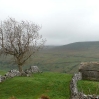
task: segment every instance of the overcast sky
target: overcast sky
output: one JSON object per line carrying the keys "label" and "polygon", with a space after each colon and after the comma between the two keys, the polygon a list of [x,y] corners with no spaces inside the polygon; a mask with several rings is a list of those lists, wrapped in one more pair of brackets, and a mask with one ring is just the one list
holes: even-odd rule
{"label": "overcast sky", "polygon": [[99,0],[0,0],[0,20],[4,20],[9,17],[15,18],[17,20],[25,20],[32,21],[37,24],[38,24],[43,27],[42,28],[40,31],[40,35],[41,33],[44,39],[45,37],[47,40],[46,45],[64,45],[69,43],[85,41],[98,41],[99,39]]}

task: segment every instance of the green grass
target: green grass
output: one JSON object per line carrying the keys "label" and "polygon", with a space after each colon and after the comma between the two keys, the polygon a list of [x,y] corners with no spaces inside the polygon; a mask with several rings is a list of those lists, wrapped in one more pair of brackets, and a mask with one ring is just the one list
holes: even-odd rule
{"label": "green grass", "polygon": [[0,70],[0,75],[4,75],[7,71]]}
{"label": "green grass", "polygon": [[94,94],[99,95],[99,82],[95,81],[89,81],[85,80],[82,80],[78,81],[78,89],[80,92],[84,92],[86,94]]}
{"label": "green grass", "polygon": [[71,77],[72,75],[60,73],[55,73],[47,72],[45,73],[34,74],[30,77],[17,77],[9,79],[8,79],[5,81],[1,83],[0,84],[0,99],[8,99],[9,97],[14,96],[18,99],[38,99],[42,94],[46,95],[50,97],[50,99],[69,99],[70,95],[69,85],[70,83]]}

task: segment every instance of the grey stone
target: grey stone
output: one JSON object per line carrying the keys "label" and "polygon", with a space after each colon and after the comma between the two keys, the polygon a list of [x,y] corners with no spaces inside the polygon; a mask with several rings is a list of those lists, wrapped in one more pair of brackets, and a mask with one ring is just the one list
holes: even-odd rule
{"label": "grey stone", "polygon": [[30,71],[31,69],[32,73],[35,73],[40,72],[39,68],[37,67],[39,66],[30,66]]}
{"label": "grey stone", "polygon": [[73,75],[70,85],[71,95],[70,99],[99,99],[99,96],[97,95],[85,95],[84,93],[80,92],[78,92],[77,84],[78,80],[81,80],[83,78],[80,76],[83,76],[79,73],[77,73]]}

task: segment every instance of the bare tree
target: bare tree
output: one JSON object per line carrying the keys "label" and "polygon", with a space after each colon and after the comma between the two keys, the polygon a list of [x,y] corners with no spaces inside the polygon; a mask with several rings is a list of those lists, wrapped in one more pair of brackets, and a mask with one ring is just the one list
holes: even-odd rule
{"label": "bare tree", "polygon": [[8,54],[13,56],[15,61],[18,66],[20,72],[22,72],[22,67],[29,58],[37,52],[43,47],[46,40],[42,39],[42,37],[38,32],[41,28],[40,26],[35,24],[31,22],[25,21],[17,22],[14,18],[10,18],[6,20],[2,22],[1,21],[0,30],[0,45],[2,52],[8,55]]}

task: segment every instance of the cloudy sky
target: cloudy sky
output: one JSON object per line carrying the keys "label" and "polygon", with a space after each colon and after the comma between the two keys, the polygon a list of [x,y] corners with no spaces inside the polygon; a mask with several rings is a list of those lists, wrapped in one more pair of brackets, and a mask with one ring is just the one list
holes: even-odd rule
{"label": "cloudy sky", "polygon": [[99,39],[99,0],[0,0],[0,21],[3,20],[4,20],[9,17],[15,18],[17,20],[25,20],[32,21],[37,24],[38,24],[43,27],[42,28],[40,31],[40,34],[42,34],[44,39],[45,37],[47,40],[46,45],[64,45],[69,43],[85,41],[98,41]]}

